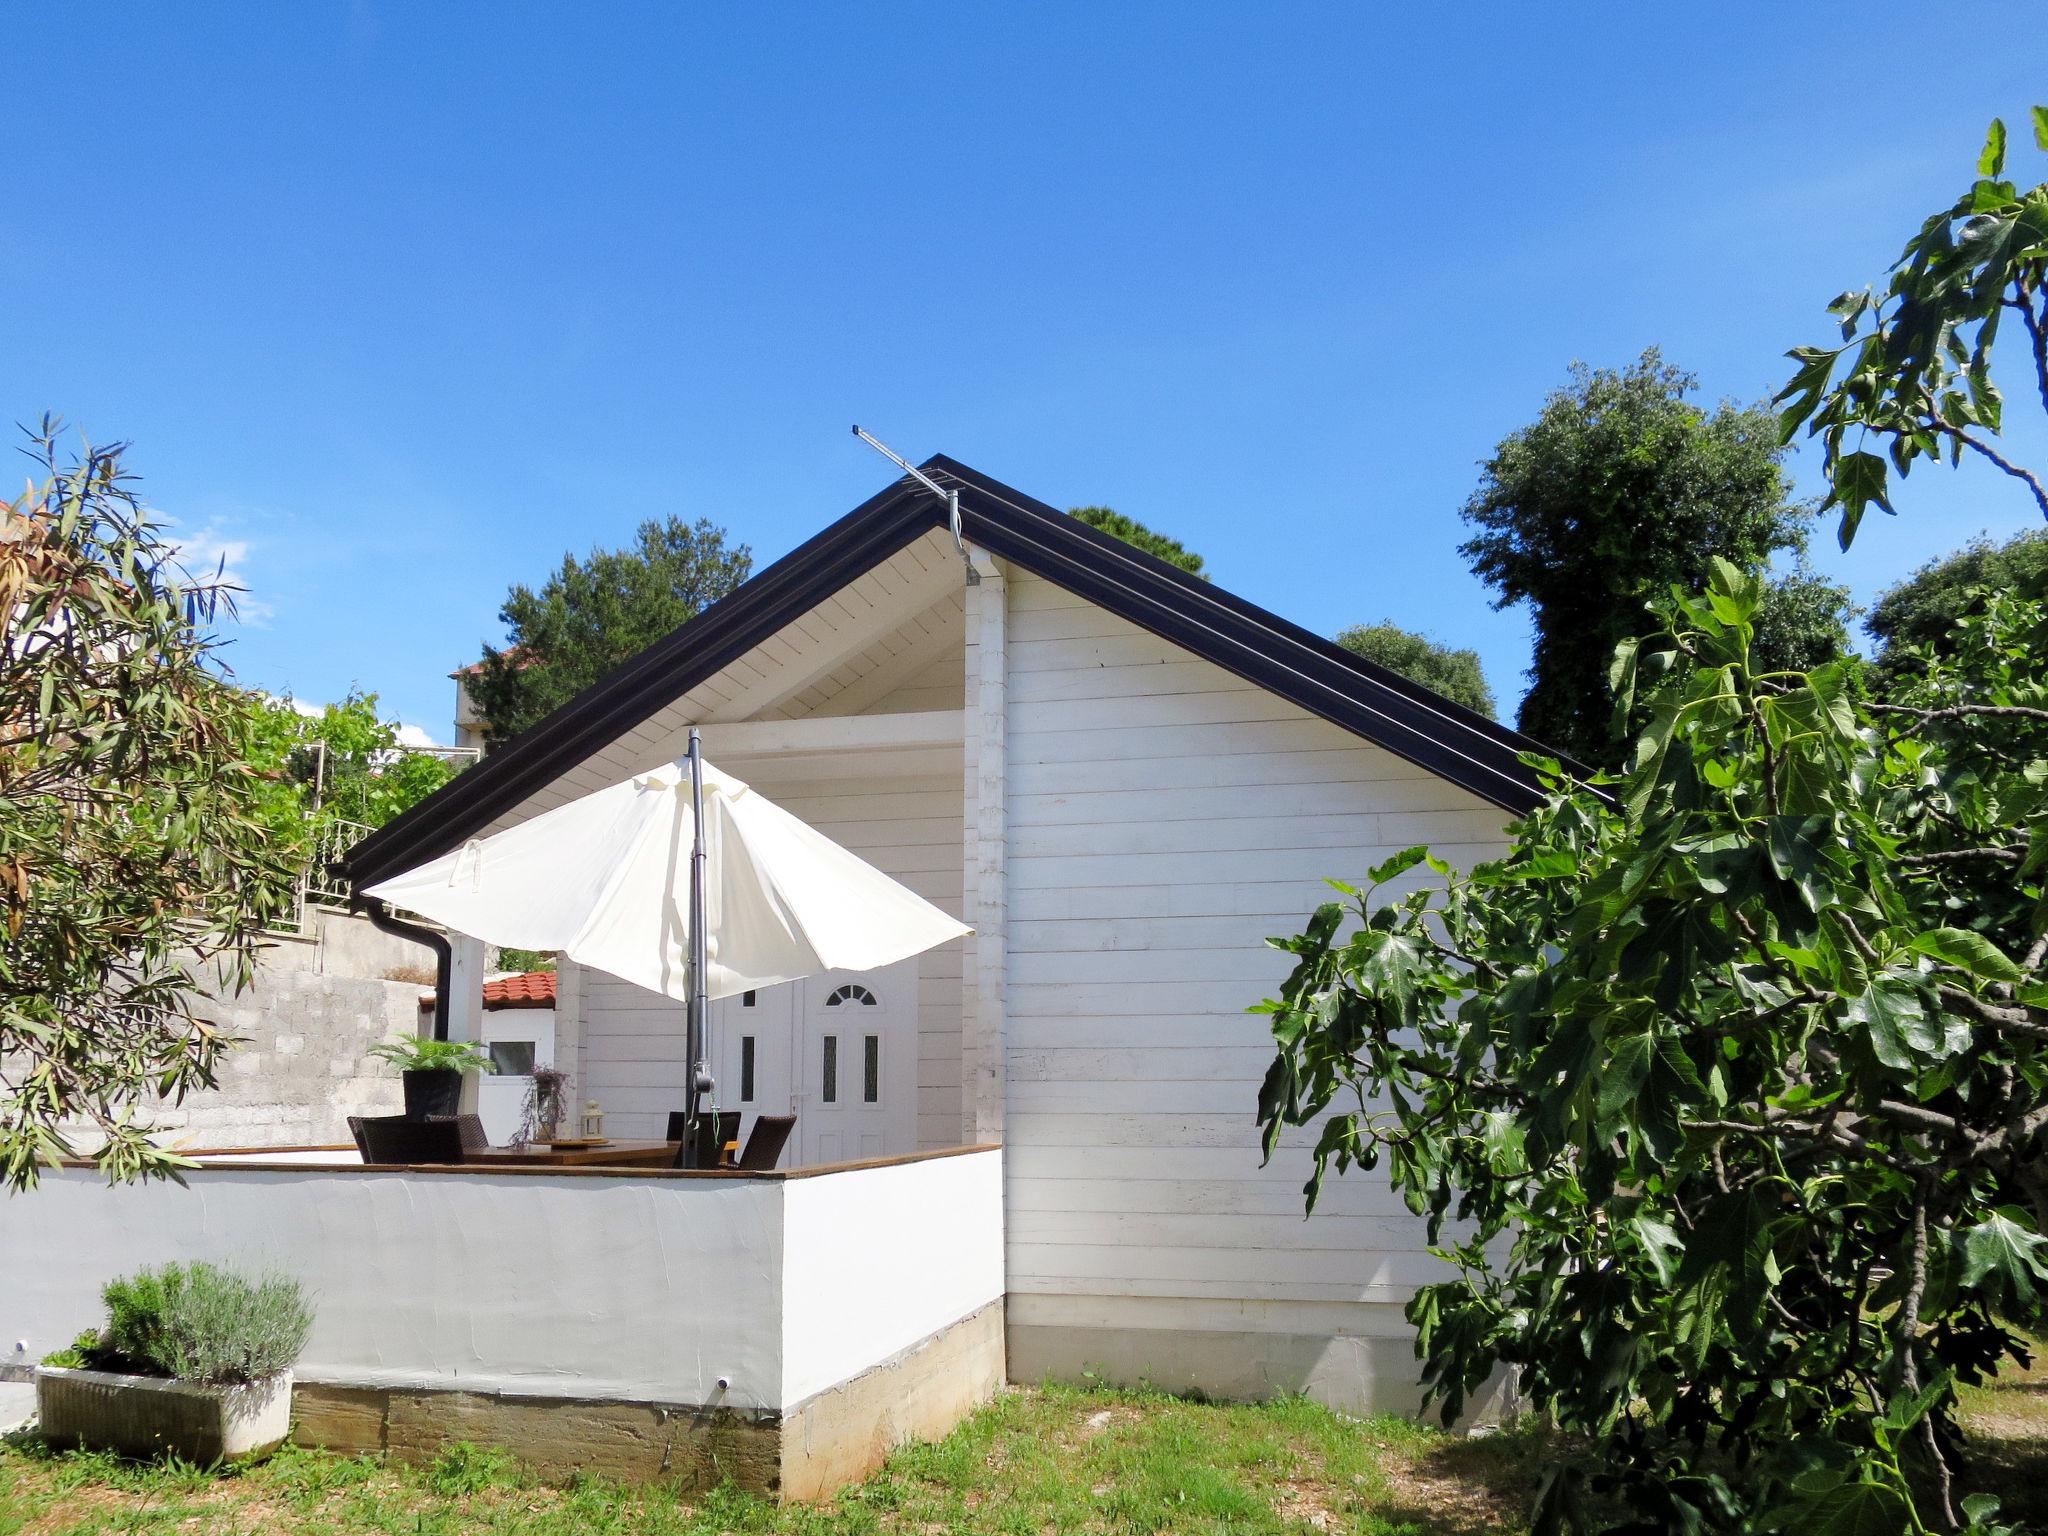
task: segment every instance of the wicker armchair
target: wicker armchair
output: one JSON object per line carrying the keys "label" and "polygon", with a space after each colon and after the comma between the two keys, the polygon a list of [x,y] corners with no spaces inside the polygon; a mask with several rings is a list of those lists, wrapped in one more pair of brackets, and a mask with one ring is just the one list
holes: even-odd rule
{"label": "wicker armchair", "polygon": [[425,1118],[430,1123],[452,1123],[457,1126],[463,1151],[469,1153],[490,1150],[491,1144],[478,1115],[474,1114],[444,1115],[430,1115]]}
{"label": "wicker armchair", "polygon": [[367,1118],[364,1123],[367,1161],[372,1164],[397,1166],[458,1164],[463,1161],[462,1133],[454,1117],[436,1120],[416,1120],[401,1116]]}
{"label": "wicker armchair", "polygon": [[737,1163],[738,1168],[752,1170],[769,1170],[775,1167],[793,1131],[797,1117],[793,1115],[783,1116],[759,1115],[756,1119]]}

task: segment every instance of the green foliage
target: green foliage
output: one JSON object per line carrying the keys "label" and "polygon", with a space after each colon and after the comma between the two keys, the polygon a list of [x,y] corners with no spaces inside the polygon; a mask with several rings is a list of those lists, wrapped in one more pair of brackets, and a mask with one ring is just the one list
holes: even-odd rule
{"label": "green foliage", "polygon": [[537,592],[522,584],[513,586],[500,612],[509,638],[504,649],[487,650],[465,681],[494,746],[512,738],[739,586],[751,574],[751,551],[746,545],[728,546],[725,531],[703,519],[693,524],[673,517],[641,523],[630,550],[594,552],[583,562],[566,553],[559,569]]}
{"label": "green foliage", "polygon": [[[1591,1445],[1600,1483],[1655,1529],[1949,1529],[1957,1385],[1979,1382],[2048,1320],[2048,987],[2042,877],[2048,861],[2048,600],[1997,594],[1901,692],[1872,701],[1850,660],[1795,674],[1761,670],[1755,657],[1762,578],[1721,561],[1704,593],[1658,604],[1661,631],[1620,648],[1612,680],[1634,739],[1625,770],[1599,794],[1553,774],[1545,803],[1513,827],[1507,854],[1461,875],[1418,848],[1388,861],[1285,941],[1298,964],[1270,1012],[1277,1052],[1258,1105],[1269,1155],[1287,1125],[1317,1126],[1310,1205],[1329,1169],[1382,1164],[1459,1279],[1421,1288],[1410,1305],[1428,1389],[1451,1415],[1499,1364],[1516,1365],[1533,1404]],[[1579,1468],[1551,1480],[1543,1517],[1585,1529]]]}
{"label": "green foliage", "polygon": [[1793,556],[1789,569],[1766,585],[1756,618],[1752,663],[1758,671],[1809,671],[1850,654],[1849,626],[1856,614],[1848,586],[1831,583],[1811,570],[1802,554]]}
{"label": "green foliage", "polygon": [[1570,385],[1551,394],[1536,422],[1509,435],[1482,466],[1482,481],[1462,511],[1478,531],[1462,548],[1475,572],[1497,592],[1496,606],[1530,603],[1536,629],[1530,687],[1518,714],[1518,728],[1554,749],[1595,766],[1616,766],[1626,744],[1614,732],[1607,667],[1616,645],[1655,627],[1644,606],[1674,585],[1697,590],[1716,557],[1756,570],[1778,553],[1802,549],[1807,514],[1792,502],[1774,420],[1767,410],[1722,403],[1709,413],[1688,402],[1697,380],[1650,350],[1623,372],[1573,366]]}
{"label": "green foliage", "polygon": [[[2023,191],[2005,176],[2007,137],[2003,121],[1994,120],[1971,187],[1953,204],[1930,215],[1903,249],[1881,294],[1874,287],[1842,294],[1828,307],[1840,325],[1841,345],[1799,347],[1788,354],[1798,369],[1778,396],[1785,442],[1803,429],[1822,441],[1832,490],[1823,507],[1840,505],[1839,542],[1847,549],[1869,505],[1891,512],[1889,474],[1907,475],[1916,459],[1946,456],[1955,464],[1966,449],[2022,483],[2048,517],[2048,485],[2001,450],[2004,398],[1990,367],[1997,337],[2010,311],[2023,331],[2029,381],[2048,406],[2048,182]],[[2036,147],[2048,150],[2048,109],[2034,109]]]}
{"label": "green foliage", "polygon": [[263,1380],[291,1367],[302,1350],[311,1325],[311,1311],[296,1280],[272,1274],[256,1281],[201,1261],[189,1265],[169,1264],[108,1282],[102,1293],[109,1323],[88,1349],[83,1336],[77,1347],[95,1367],[164,1375],[208,1385],[228,1385]]}
{"label": "green foliage", "polygon": [[1349,628],[1336,637],[1337,645],[1434,691],[1449,700],[1490,719],[1495,718],[1495,699],[1486,682],[1477,652],[1469,649],[1451,649],[1388,621]]}
{"label": "green foliage", "polygon": [[503,970],[524,973],[554,971],[557,967],[556,953],[505,947],[501,947],[498,952],[497,964]]}
{"label": "green foliage", "polygon": [[226,1039],[209,1019],[213,1000],[246,986],[261,933],[279,911],[290,876],[259,811],[264,781],[243,750],[241,694],[219,677],[207,625],[231,596],[218,582],[190,577],[143,512],[117,446],[59,456],[55,421],[30,434],[41,481],[0,510],[0,721],[0,916],[0,1178],[16,1190],[34,1184],[40,1164],[77,1154],[80,1129],[98,1144],[92,1155],[111,1179],[174,1175],[184,1161],[152,1145],[147,1107],[210,1085]]}
{"label": "green foliage", "polygon": [[83,1331],[65,1348],[45,1354],[39,1363],[46,1366],[77,1369],[89,1368],[101,1346],[101,1336],[98,1330],[89,1329]]}
{"label": "green foliage", "polygon": [[491,1062],[488,1053],[474,1042],[449,1041],[415,1036],[402,1036],[373,1045],[368,1053],[392,1064],[402,1071],[457,1071],[486,1070]]}
{"label": "green foliage", "polygon": [[1169,536],[1158,533],[1139,522],[1102,505],[1070,508],[1069,516],[1166,562],[1191,575],[1207,580],[1204,558]]}
{"label": "green foliage", "polygon": [[259,810],[279,849],[289,854],[294,870],[304,867],[325,828],[337,821],[380,827],[431,794],[459,771],[458,765],[433,754],[407,750],[400,746],[398,722],[378,717],[378,696],[357,690],[313,716],[298,709],[292,700],[245,694],[244,754],[264,776]]}
{"label": "green foliage", "polygon": [[1886,680],[1896,677],[1917,651],[1951,654],[1951,634],[1958,620],[1980,610],[1989,592],[2030,589],[2048,579],[2048,532],[2027,532],[1997,546],[1982,538],[1943,558],[1926,564],[1911,576],[1882,593],[1863,626],[1882,646],[1875,665]]}

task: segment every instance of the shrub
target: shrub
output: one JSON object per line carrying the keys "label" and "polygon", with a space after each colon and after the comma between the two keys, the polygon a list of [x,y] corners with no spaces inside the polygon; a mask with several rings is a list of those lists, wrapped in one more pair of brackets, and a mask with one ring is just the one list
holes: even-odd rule
{"label": "shrub", "polygon": [[489,1067],[490,1058],[482,1048],[472,1043],[429,1039],[408,1036],[382,1042],[370,1048],[370,1054],[397,1066],[401,1071],[480,1070]]}
{"label": "shrub", "polygon": [[290,1368],[302,1350],[311,1322],[311,1310],[296,1280],[272,1274],[256,1281],[204,1262],[187,1265],[169,1264],[109,1282],[102,1292],[109,1320],[88,1362],[101,1367],[169,1376],[208,1385],[230,1385],[264,1379]]}

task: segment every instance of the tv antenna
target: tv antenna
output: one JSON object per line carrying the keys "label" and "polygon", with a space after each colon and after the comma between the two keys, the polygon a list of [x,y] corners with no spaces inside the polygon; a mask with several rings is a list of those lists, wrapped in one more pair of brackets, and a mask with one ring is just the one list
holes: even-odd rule
{"label": "tv antenna", "polygon": [[966,584],[970,586],[980,585],[980,578],[965,548],[958,491],[942,486],[919,468],[908,462],[873,435],[854,423],[851,429],[854,435],[902,469],[905,473],[934,494],[944,499],[948,507],[951,535],[960,553],[966,574]]}

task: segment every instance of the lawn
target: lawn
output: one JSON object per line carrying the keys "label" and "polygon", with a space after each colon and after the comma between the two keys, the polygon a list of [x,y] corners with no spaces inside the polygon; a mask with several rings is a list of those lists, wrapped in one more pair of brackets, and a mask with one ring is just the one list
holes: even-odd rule
{"label": "lawn", "polygon": [[1008,1392],[938,1445],[906,1447],[879,1473],[827,1506],[783,1508],[730,1492],[687,1503],[659,1488],[628,1488],[593,1480],[552,1487],[524,1477],[500,1454],[462,1446],[421,1470],[289,1449],[257,1467],[222,1475],[181,1467],[125,1465],[106,1457],[47,1453],[29,1443],[0,1448],[0,1536],[202,1532],[209,1536],[503,1533],[507,1536],[681,1536],[685,1533],[912,1533],[1197,1532],[1460,1536],[1518,1529],[1533,1487],[1534,1443],[1514,1434],[1465,1441],[1391,1418],[1351,1421],[1301,1399],[1248,1407],[1209,1405],[1149,1394],[1035,1388]]}
{"label": "lawn", "polygon": [[[1154,1394],[1048,1388],[1011,1390],[937,1445],[906,1447],[877,1475],[825,1506],[784,1508],[728,1491],[690,1502],[660,1487],[625,1487],[593,1479],[552,1486],[525,1476],[502,1453],[458,1446],[424,1469],[289,1449],[261,1465],[221,1474],[180,1466],[126,1464],[104,1456],[50,1453],[28,1441],[0,1446],[0,1536],[149,1536],[180,1532],[219,1536],[474,1536],[741,1536],[949,1536],[953,1533],[1229,1533],[1233,1536],[1462,1536],[1519,1531],[1546,1457],[1546,1441],[1533,1431],[1460,1439],[1390,1417],[1350,1420],[1299,1398],[1254,1406],[1211,1405]],[[2022,1528],[2048,1530],[2048,1372],[2024,1374],[1964,1395],[1982,1482],[1997,1489]]]}

